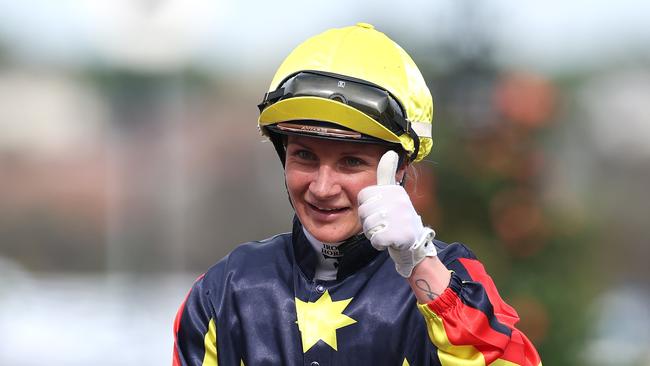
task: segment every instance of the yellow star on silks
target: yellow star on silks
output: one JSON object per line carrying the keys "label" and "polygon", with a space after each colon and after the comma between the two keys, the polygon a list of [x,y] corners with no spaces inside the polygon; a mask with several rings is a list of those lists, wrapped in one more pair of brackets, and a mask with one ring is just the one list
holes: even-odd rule
{"label": "yellow star on silks", "polygon": [[352,300],[352,298],[333,302],[327,290],[315,303],[304,302],[295,297],[295,302],[297,314],[297,323],[301,333],[303,350],[304,354],[307,351],[321,339],[335,350],[337,350],[337,346],[336,329],[344,327],[356,323],[355,320],[342,313],[343,311]]}

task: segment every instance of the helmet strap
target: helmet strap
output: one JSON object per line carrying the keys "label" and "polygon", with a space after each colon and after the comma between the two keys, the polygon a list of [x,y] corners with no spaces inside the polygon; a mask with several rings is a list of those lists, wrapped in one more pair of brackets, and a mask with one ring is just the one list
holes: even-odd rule
{"label": "helmet strap", "polygon": [[409,122],[407,132],[411,137],[414,143],[414,151],[412,155],[410,157],[409,162],[413,162],[417,157],[419,152],[420,142],[419,138],[415,131],[413,129],[411,124]]}
{"label": "helmet strap", "polygon": [[282,164],[283,168],[285,167],[286,153],[286,148],[284,140],[282,136],[278,134],[272,133],[270,133],[269,136],[270,139],[273,144],[277,154]]}

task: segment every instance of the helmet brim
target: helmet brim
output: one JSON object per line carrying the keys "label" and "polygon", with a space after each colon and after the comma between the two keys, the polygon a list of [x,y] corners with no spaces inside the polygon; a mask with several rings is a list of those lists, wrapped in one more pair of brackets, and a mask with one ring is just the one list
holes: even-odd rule
{"label": "helmet brim", "polygon": [[264,109],[261,113],[258,120],[260,127],[264,127],[282,122],[306,120],[319,121],[333,123],[375,138],[385,141],[401,145],[402,142],[398,136],[366,114],[356,109],[338,101],[318,97],[306,96],[301,96],[282,100],[275,103]]}

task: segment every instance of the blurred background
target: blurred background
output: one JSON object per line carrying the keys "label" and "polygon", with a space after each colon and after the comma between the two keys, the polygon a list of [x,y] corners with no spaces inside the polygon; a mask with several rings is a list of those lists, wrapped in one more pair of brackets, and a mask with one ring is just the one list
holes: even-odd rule
{"label": "blurred background", "polygon": [[195,278],[239,243],[290,230],[291,209],[287,201],[280,164],[272,148],[256,131],[257,107],[276,68],[293,47],[308,37],[329,29],[367,21],[402,45],[418,64],[432,91],[435,103],[434,150],[410,181],[409,190],[421,214],[445,242],[462,241],[474,249],[492,275],[504,298],[520,312],[522,328],[538,347],[545,365],[650,365],[650,197],[650,3],[641,0],[548,2],[420,0],[403,4],[387,1],[280,2],[207,0],[21,1],[0,0],[0,330],[0,365],[168,365],[171,361],[173,316]]}

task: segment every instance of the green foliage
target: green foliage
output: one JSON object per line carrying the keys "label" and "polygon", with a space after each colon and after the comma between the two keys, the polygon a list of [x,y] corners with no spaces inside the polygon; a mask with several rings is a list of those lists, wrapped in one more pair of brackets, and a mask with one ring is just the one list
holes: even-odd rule
{"label": "green foliage", "polygon": [[[435,225],[440,239],[448,242],[461,241],[473,249],[495,281],[502,297],[517,309],[522,319],[518,326],[533,340],[546,365],[579,365],[589,323],[586,310],[595,294],[594,283],[598,282],[595,253],[589,233],[588,221],[557,209],[544,196],[543,178],[551,172],[547,156],[554,143],[552,130],[562,128],[551,123],[555,111],[540,110],[538,120],[523,121],[507,114],[508,102],[518,106],[526,101],[526,93],[532,93],[533,102],[540,92],[533,84],[530,90],[523,83],[522,94],[501,101],[505,106],[493,102],[508,76],[484,66],[478,73],[475,69],[459,70],[443,79],[430,81],[430,85],[438,85],[439,99],[435,96],[437,112],[434,133],[435,146],[433,151],[436,198],[433,205],[439,213]],[[542,85],[554,93],[553,84],[543,80]]]}

